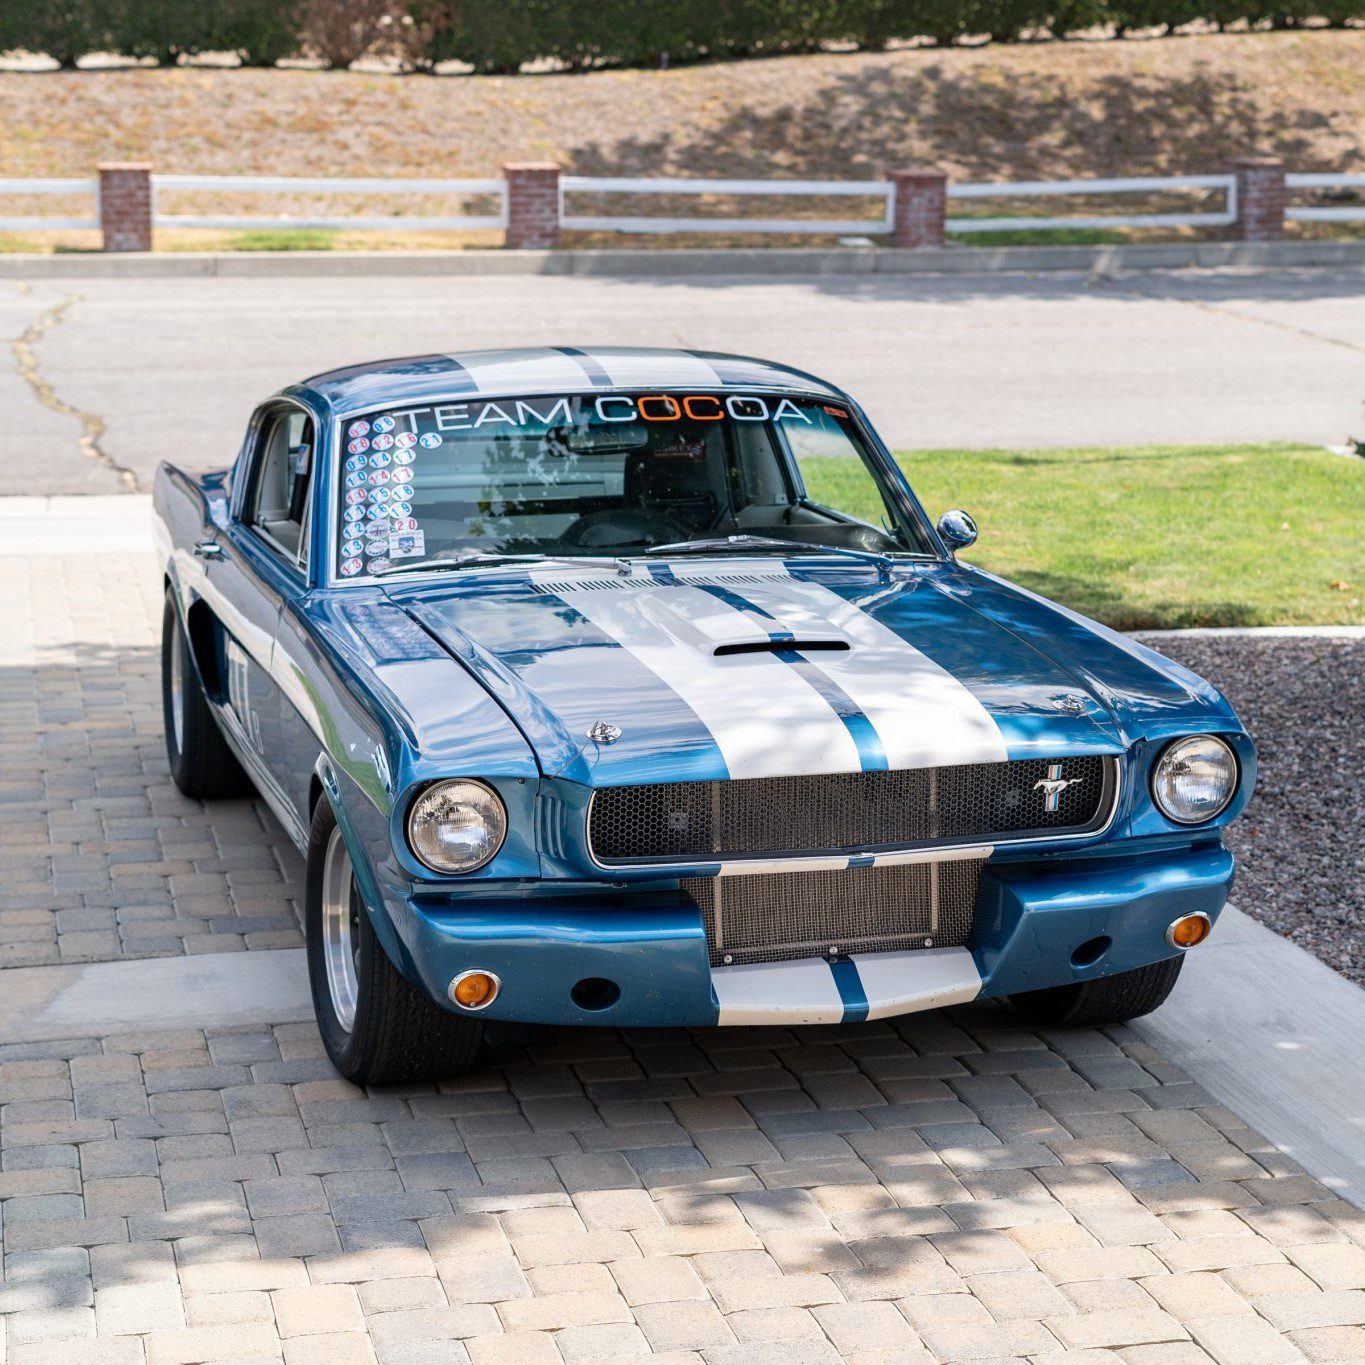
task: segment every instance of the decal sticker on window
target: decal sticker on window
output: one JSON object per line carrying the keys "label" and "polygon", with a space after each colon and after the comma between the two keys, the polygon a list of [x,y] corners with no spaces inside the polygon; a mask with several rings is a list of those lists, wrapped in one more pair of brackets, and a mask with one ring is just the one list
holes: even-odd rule
{"label": "decal sticker on window", "polygon": [[381,573],[388,569],[391,561],[387,558],[378,558],[371,561],[368,567],[371,573]]}
{"label": "decal sticker on window", "polygon": [[365,510],[363,506],[357,505],[348,505],[345,510],[344,518],[346,522],[357,522],[363,520],[365,515]]}
{"label": "decal sticker on window", "polygon": [[388,484],[392,476],[387,469],[378,469],[370,472],[368,477],[369,483],[374,486],[380,486]]}
{"label": "decal sticker on window", "polygon": [[385,452],[381,451],[370,456],[370,464],[372,468],[379,469],[385,468],[391,464],[391,457]]}
{"label": "decal sticker on window", "polygon": [[411,484],[413,477],[413,471],[409,468],[398,468],[393,471],[392,476],[393,483],[398,484]]}
{"label": "decal sticker on window", "polygon": [[369,434],[371,428],[369,422],[363,419],[351,423],[348,428],[348,435],[355,437],[363,437]]}
{"label": "decal sticker on window", "polygon": [[366,468],[367,462],[365,457],[363,455],[350,457],[345,463],[345,470],[349,473],[360,471]]}
{"label": "decal sticker on window", "polygon": [[419,438],[420,445],[424,448],[430,449],[438,447],[443,444],[443,437],[439,433],[433,432],[428,432],[422,434]]}
{"label": "decal sticker on window", "polygon": [[361,572],[363,565],[362,559],[352,557],[343,561],[340,566],[340,573],[344,576],[353,576]]}
{"label": "decal sticker on window", "polygon": [[382,487],[376,487],[370,489],[368,494],[369,500],[373,504],[379,504],[386,503],[389,499],[389,489]]}
{"label": "decal sticker on window", "polygon": [[397,434],[394,439],[394,448],[397,450],[405,450],[415,445],[417,440],[417,436],[412,431]]}
{"label": "decal sticker on window", "polygon": [[387,534],[382,537],[368,540],[365,546],[365,555],[370,558],[387,555],[389,547],[389,538]]}
{"label": "decal sticker on window", "polygon": [[349,441],[347,448],[350,454],[355,455],[362,454],[370,449],[370,441],[362,437],[358,437]]}
{"label": "decal sticker on window", "polygon": [[405,501],[391,501],[388,505],[388,510],[391,516],[398,517],[409,517],[412,513],[412,503]]}
{"label": "decal sticker on window", "polygon": [[362,554],[363,542],[358,539],[349,539],[342,543],[340,552],[343,558],[351,558]]}
{"label": "decal sticker on window", "polygon": [[361,488],[353,488],[346,492],[346,503],[351,506],[366,502],[367,495],[365,489]]}
{"label": "decal sticker on window", "polygon": [[394,444],[394,437],[390,434],[383,434],[374,437],[372,443],[372,449],[379,451],[386,451],[392,448]]}
{"label": "decal sticker on window", "polygon": [[386,414],[379,417],[374,421],[373,426],[374,431],[387,434],[393,431],[395,424],[395,420],[393,416]]}
{"label": "decal sticker on window", "polygon": [[425,536],[422,530],[399,532],[390,535],[388,543],[390,557],[396,559],[414,557],[421,557],[425,555]]}
{"label": "decal sticker on window", "polygon": [[407,466],[413,464],[415,457],[415,452],[409,449],[395,451],[392,458],[395,465]]}
{"label": "decal sticker on window", "polygon": [[392,521],[392,531],[396,533],[406,533],[415,532],[419,529],[415,518],[407,517],[409,518],[397,518]]}
{"label": "decal sticker on window", "polygon": [[345,481],[345,486],[349,489],[351,489],[363,486],[367,483],[367,478],[364,470],[358,470],[347,474]]}

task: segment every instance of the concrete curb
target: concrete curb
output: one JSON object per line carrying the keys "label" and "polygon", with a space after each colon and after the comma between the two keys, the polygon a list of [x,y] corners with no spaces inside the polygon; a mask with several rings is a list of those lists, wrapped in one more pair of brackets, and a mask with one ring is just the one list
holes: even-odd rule
{"label": "concrete curb", "polygon": [[1365,1060],[1358,1045],[1365,1034],[1365,991],[1302,949],[1228,905],[1207,945],[1190,953],[1175,993],[1157,1012],[1130,1025],[1133,1029],[1262,1135],[1275,1143],[1333,1192],[1365,1209]]}
{"label": "concrete curb", "polygon": [[623,249],[534,251],[372,252],[100,253],[0,255],[0,278],[111,278],[550,275],[647,277],[974,274],[1063,271],[1099,275],[1142,270],[1311,267],[1365,267],[1365,239],[1348,241],[1248,243],[1206,242],[1100,246],[972,247],[952,246],[911,250],[883,248],[809,248]]}

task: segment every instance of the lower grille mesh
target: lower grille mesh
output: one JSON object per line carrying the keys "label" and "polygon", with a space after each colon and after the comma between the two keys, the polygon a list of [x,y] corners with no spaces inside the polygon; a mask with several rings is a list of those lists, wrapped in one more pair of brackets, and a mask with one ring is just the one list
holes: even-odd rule
{"label": "lower grille mesh", "polygon": [[682,879],[681,886],[702,909],[712,966],[779,961],[805,957],[874,952],[965,946],[971,937],[982,859],[965,860],[833,870]]}

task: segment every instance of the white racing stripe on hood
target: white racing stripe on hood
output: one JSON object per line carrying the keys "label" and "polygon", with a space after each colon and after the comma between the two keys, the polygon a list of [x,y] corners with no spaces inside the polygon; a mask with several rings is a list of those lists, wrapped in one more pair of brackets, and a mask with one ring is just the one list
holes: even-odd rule
{"label": "white racing stripe on hood", "polygon": [[811,652],[809,662],[834,681],[866,716],[881,739],[890,769],[930,767],[1007,760],[1005,738],[981,702],[946,670],[855,605],[822,585],[788,577],[784,580],[739,586],[735,590],[799,635],[803,628],[834,626],[852,642],[850,652]]}
{"label": "white racing stripe on hood", "polygon": [[[723,756],[730,778],[861,771],[858,745],[833,709],[791,666],[768,654],[713,655],[714,644],[731,635],[754,635],[754,621],[699,589],[639,579],[639,591],[620,590],[620,580],[608,580],[615,589],[574,588],[561,571],[536,569],[530,576],[607,634],[653,672],[702,720]],[[599,681],[605,695],[610,693],[610,676]]]}

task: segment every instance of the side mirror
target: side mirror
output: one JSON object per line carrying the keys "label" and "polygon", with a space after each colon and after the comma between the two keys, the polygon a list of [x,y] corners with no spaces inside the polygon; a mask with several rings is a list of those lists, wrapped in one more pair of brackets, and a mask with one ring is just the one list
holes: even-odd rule
{"label": "side mirror", "polygon": [[937,525],[940,536],[953,552],[970,547],[978,539],[978,528],[973,518],[965,511],[954,509],[944,513]]}

